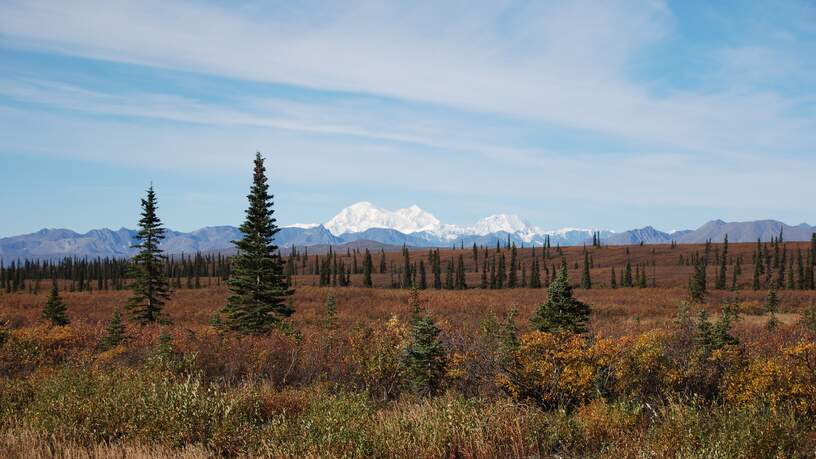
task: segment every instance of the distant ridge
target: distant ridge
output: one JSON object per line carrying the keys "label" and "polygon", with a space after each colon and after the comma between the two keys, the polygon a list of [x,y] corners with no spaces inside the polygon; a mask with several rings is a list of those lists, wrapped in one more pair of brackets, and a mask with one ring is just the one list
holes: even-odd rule
{"label": "distant ridge", "polygon": [[[366,248],[386,251],[403,246],[416,247],[486,246],[505,245],[508,240],[518,246],[540,246],[549,239],[551,246],[590,245],[593,231],[599,232],[602,243],[610,245],[663,244],[673,241],[682,244],[703,243],[708,240],[721,243],[727,234],[730,242],[768,241],[782,233],[786,241],[809,241],[816,228],[804,223],[794,227],[775,220],[740,222],[709,221],[697,229],[667,233],[648,226],[619,233],[606,230],[567,228],[556,230],[540,230],[517,216],[501,214],[488,217],[471,226],[444,225],[432,215],[415,206],[393,212],[377,208],[369,203],[358,203],[343,210],[327,224],[299,224],[280,228],[275,241],[284,251],[292,247],[314,247],[315,254],[332,247]],[[66,229],[43,229],[34,233],[0,239],[0,257],[6,262],[16,259],[79,257],[130,257],[136,252],[131,248],[135,231],[123,227],[117,230],[95,229],[82,234]],[[241,230],[232,226],[211,226],[187,233],[168,230],[162,248],[169,254],[204,252],[232,253],[232,241],[241,238]],[[395,225],[400,229],[377,225]]]}
{"label": "distant ridge", "polygon": [[781,230],[784,241],[807,241],[811,239],[816,228],[805,223],[795,226],[791,226],[775,220],[764,220],[744,222],[725,222],[721,220],[712,220],[695,230],[686,230],[669,233],[659,231],[650,226],[623,232],[601,240],[608,245],[655,244],[669,243],[673,241],[682,244],[695,244],[704,243],[708,240],[718,243],[723,242],[727,234],[730,242],[740,243],[762,241],[769,241],[773,238],[779,236]]}

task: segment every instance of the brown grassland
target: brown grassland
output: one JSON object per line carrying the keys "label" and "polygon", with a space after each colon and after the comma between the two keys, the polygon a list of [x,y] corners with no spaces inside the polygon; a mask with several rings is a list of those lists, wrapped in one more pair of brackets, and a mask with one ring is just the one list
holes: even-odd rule
{"label": "brown grassland", "polygon": [[[713,289],[717,266],[710,263],[705,303],[683,310],[693,266],[679,265],[677,259],[703,253],[703,246],[639,246],[591,248],[593,288],[578,289],[584,248],[563,248],[575,297],[591,306],[590,332],[585,336],[553,335],[532,330],[528,319],[547,297],[547,288],[425,290],[420,293],[423,310],[435,319],[448,358],[442,392],[430,398],[412,392],[402,361],[403,351],[411,335],[408,289],[389,289],[391,274],[374,274],[375,288],[362,288],[361,275],[352,275],[352,287],[318,287],[316,275],[295,276],[294,314],[286,329],[263,337],[236,337],[219,331],[213,322],[229,291],[218,281],[204,278],[202,289],[177,289],[164,309],[173,323],[143,327],[127,324],[127,343],[104,351],[97,346],[114,311],[123,307],[129,291],[63,292],[71,325],[52,328],[40,319],[47,293],[0,294],[0,318],[7,322],[0,340],[0,457],[200,457],[223,456],[331,457],[812,457],[816,449],[816,323],[809,318],[816,302],[815,290],[780,290],[779,326],[769,329],[765,305],[767,290],[751,290],[755,244],[730,244],[729,256],[743,259],[736,291],[730,290],[733,264],[728,266],[728,290]],[[728,332],[740,342],[712,348],[700,345],[698,310],[707,309],[712,324],[718,323],[723,303],[737,303],[738,315]],[[648,288],[609,288],[612,267],[618,274],[627,262],[647,265]],[[474,267],[471,248],[441,250],[442,262],[464,255],[468,286],[479,286],[481,275]],[[511,310],[516,310],[517,346],[507,350],[502,333]],[[337,299],[337,314],[328,318],[324,301],[330,293]],[[518,253],[529,274],[533,251],[525,248]],[[810,250],[810,243],[786,243],[788,253]],[[388,266],[403,263],[400,252],[386,254]],[[427,260],[428,250],[411,250],[411,260]],[[559,266],[562,257],[553,250],[548,266]]]}

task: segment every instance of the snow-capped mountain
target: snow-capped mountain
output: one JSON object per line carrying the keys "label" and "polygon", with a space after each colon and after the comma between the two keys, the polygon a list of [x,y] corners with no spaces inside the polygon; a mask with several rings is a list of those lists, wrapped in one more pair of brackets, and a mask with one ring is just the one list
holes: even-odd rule
{"label": "snow-capped mountain", "polygon": [[540,232],[533,225],[516,215],[499,214],[490,216],[477,221],[470,229],[473,234],[484,235],[501,231],[509,233],[516,233],[528,235],[538,234]]}
{"label": "snow-capped mountain", "polygon": [[[404,242],[415,241],[417,237],[428,245],[444,245],[455,242],[476,241],[506,240],[508,236],[518,244],[530,244],[541,245],[549,235],[551,244],[571,245],[580,244],[591,238],[594,231],[600,231],[602,239],[608,237],[614,233],[607,230],[572,228],[545,230],[535,226],[517,215],[503,214],[492,215],[482,219],[471,225],[443,224],[434,216],[415,205],[394,211],[380,208],[369,202],[359,202],[344,209],[323,225],[327,229],[335,236],[358,241],[362,234],[374,230],[389,230],[413,236]],[[298,228],[314,228],[318,224],[296,224],[289,227]],[[388,241],[394,241],[393,233],[389,233]],[[384,231],[380,231],[375,234],[386,235]]]}
{"label": "snow-capped mountain", "polygon": [[344,209],[323,225],[333,234],[337,236],[347,233],[358,233],[374,228],[380,228],[393,229],[406,234],[425,231],[436,232],[440,230],[442,226],[438,219],[414,205],[408,208],[391,211],[377,207],[368,202],[359,202]]}
{"label": "snow-capped mountain", "polygon": [[[727,234],[731,242],[767,241],[783,232],[786,241],[810,240],[816,228],[805,224],[791,226],[772,220],[727,223],[720,220],[711,221],[697,229],[664,233],[649,226],[619,233],[603,229],[567,228],[544,230],[515,215],[500,214],[487,217],[471,225],[444,224],[431,214],[415,205],[394,211],[379,208],[368,202],[360,202],[344,209],[325,224],[309,224],[299,223],[285,226],[275,235],[275,244],[282,248],[301,247],[329,248],[345,244],[357,247],[398,247],[404,245],[415,247],[492,246],[510,241],[520,246],[542,245],[549,239],[550,244],[565,246],[590,244],[594,232],[599,232],[602,242],[612,245],[666,243],[673,241],[680,243],[701,243],[707,240],[721,242]],[[28,258],[93,257],[128,257],[134,255],[133,240],[135,230],[123,228],[118,230],[100,229],[81,234],[65,229],[46,229],[30,234],[0,238],[0,262]],[[161,246],[169,254],[235,250],[232,241],[242,238],[241,230],[232,226],[214,226],[186,233],[168,230]]]}

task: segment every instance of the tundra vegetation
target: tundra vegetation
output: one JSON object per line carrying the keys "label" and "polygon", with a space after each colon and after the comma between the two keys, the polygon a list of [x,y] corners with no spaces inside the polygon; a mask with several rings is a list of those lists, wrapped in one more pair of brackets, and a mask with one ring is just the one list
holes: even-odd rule
{"label": "tundra vegetation", "polygon": [[161,223],[156,213],[158,199],[152,187],[143,203],[141,255],[132,260],[15,261],[0,268],[0,453],[4,457],[316,457],[807,457],[816,451],[816,294],[813,277],[816,243],[785,242],[782,237],[759,243],[606,247],[595,237],[587,247],[467,247],[387,251],[355,246],[312,255],[304,248],[279,248],[274,245],[276,226],[261,156],[257,156],[239,255],[201,254],[171,256],[160,252]]}

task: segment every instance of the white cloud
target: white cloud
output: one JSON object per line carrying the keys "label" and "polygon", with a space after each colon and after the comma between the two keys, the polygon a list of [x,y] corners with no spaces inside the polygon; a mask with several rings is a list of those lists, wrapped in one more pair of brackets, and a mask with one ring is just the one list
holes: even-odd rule
{"label": "white cloud", "polygon": [[331,90],[368,93],[526,119],[641,142],[714,153],[799,149],[812,145],[816,139],[814,119],[796,117],[790,108],[795,101],[776,94],[744,90],[717,93],[677,92],[657,97],[645,86],[633,83],[627,74],[629,65],[639,52],[672,32],[672,15],[664,2],[532,2],[523,4],[494,2],[384,4],[380,2],[351,2],[340,5],[309,4],[301,8],[248,6],[234,11],[187,2],[95,2],[79,0],[68,5],[62,1],[7,2],[0,6],[0,29],[13,44],[71,54]]}

